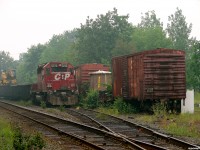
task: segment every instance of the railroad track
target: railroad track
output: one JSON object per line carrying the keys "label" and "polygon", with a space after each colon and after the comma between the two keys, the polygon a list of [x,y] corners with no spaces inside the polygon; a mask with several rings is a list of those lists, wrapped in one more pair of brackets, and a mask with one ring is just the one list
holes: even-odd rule
{"label": "railroad track", "polygon": [[90,110],[82,109],[66,109],[66,112],[80,119],[85,124],[99,128],[109,132],[117,134],[121,136],[146,149],[157,150],[164,150],[168,149],[172,150],[183,149],[200,149],[200,147],[167,135],[158,132],[143,126],[128,121],[120,118],[105,114]]}
{"label": "railroad track", "polygon": [[[140,146],[117,134],[114,134],[110,132],[85,125],[65,119],[52,115],[34,110],[30,109],[20,106],[1,101],[0,102],[0,107],[1,107],[21,116],[25,117],[37,123],[53,130],[57,131],[60,135],[68,137],[73,140],[76,144],[76,145],[77,146],[72,149],[87,149],[112,150],[123,150],[128,149],[132,150],[136,149],[143,150],[145,149],[141,147]],[[72,145],[69,145],[69,149],[71,149]]]}

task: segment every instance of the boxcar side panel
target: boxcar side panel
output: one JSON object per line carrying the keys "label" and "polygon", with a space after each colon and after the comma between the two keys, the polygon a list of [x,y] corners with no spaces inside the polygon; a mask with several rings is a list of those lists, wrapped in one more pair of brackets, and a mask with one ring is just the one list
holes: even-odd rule
{"label": "boxcar side panel", "polygon": [[122,69],[123,71],[122,63],[122,59],[121,57],[117,58],[118,57],[112,59],[112,77],[113,83],[112,81],[113,85],[113,96],[115,97],[122,96]]}
{"label": "boxcar side panel", "polygon": [[167,51],[161,50],[160,52],[154,51],[154,53],[150,54],[146,54],[144,60],[144,73],[145,79],[144,77],[145,91],[145,99],[181,99],[185,98],[185,94],[186,90],[185,85],[185,56],[183,51],[171,50],[165,50]]}

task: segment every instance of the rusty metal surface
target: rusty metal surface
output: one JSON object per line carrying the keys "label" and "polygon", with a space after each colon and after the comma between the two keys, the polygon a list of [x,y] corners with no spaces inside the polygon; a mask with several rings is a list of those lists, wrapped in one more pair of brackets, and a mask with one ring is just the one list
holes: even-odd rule
{"label": "rusty metal surface", "polygon": [[182,99],[186,97],[185,69],[185,52],[180,50],[176,50],[166,49],[161,48],[159,49],[151,50],[124,56],[112,58],[113,80],[113,93],[114,97],[119,96],[130,99],[144,100],[147,99]]}
{"label": "rusty metal surface", "polygon": [[83,64],[77,67],[76,68],[76,78],[79,82],[84,83],[84,82],[88,82],[89,80],[90,75],[89,74],[90,72],[94,72],[100,70],[105,71],[109,71],[109,67],[105,65],[101,64],[94,63],[92,64]]}
{"label": "rusty metal surface", "polygon": [[90,64],[83,64],[79,66],[78,65],[75,69],[76,73],[76,83],[79,90],[80,92],[81,88],[81,85],[85,83],[85,84],[89,84],[90,77],[89,73],[92,72],[94,72],[100,70],[105,71],[109,71],[110,69],[110,67],[102,64],[92,63]]}
{"label": "rusty metal surface", "polygon": [[111,72],[107,72],[103,73],[99,72],[101,73],[97,73],[100,71],[96,72],[95,72],[91,74],[90,75],[90,88],[96,90],[101,91],[105,91],[106,89],[106,85],[111,85]]}

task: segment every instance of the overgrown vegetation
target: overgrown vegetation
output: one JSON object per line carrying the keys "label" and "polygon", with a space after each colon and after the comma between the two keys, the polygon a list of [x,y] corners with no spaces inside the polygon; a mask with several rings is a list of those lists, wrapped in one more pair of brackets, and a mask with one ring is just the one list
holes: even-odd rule
{"label": "overgrown vegetation", "polygon": [[45,101],[41,101],[40,104],[40,105],[44,110],[47,106]]}
{"label": "overgrown vegetation", "polygon": [[162,117],[166,116],[167,112],[166,107],[164,103],[158,103],[160,102],[156,103],[152,106],[152,108],[153,114],[157,117]]}
{"label": "overgrown vegetation", "polygon": [[88,93],[87,91],[86,97],[81,100],[80,105],[85,108],[93,109],[97,109],[102,112],[109,114],[115,115],[122,114],[134,113],[138,111],[129,103],[125,101],[121,98],[116,98],[113,103],[113,101],[111,101],[112,97],[112,88],[111,86],[107,86],[107,90],[104,93],[105,98],[106,96],[107,101],[104,101],[97,90],[92,90],[90,89]]}
{"label": "overgrown vegetation", "polygon": [[93,109],[98,107],[99,105],[99,92],[96,90],[89,90],[89,92],[88,92],[86,97],[82,100],[82,104],[84,108],[88,108]]}
{"label": "overgrown vegetation", "polygon": [[62,113],[65,109],[65,106],[64,105],[60,105],[59,108],[59,109]]}
{"label": "overgrown vegetation", "polygon": [[31,100],[27,101],[21,100],[18,102],[16,103],[23,106],[27,106],[25,107],[29,106],[32,106],[33,104],[33,102]]}
{"label": "overgrown vegetation", "polygon": [[6,121],[2,119],[0,119],[0,149],[3,150],[13,150],[11,149],[20,150],[30,150],[37,149],[37,150],[41,149],[45,146],[45,142],[42,137],[39,133],[37,133],[33,135],[26,134],[22,133],[22,131],[17,127],[12,126]]}
{"label": "overgrown vegetation", "polygon": [[6,149],[10,150],[14,148],[13,145],[14,137],[14,133],[9,123],[4,120],[0,119],[0,149],[2,150]]}
{"label": "overgrown vegetation", "polygon": [[199,126],[200,122],[200,108],[198,104],[200,103],[200,93],[196,92],[195,93],[195,112],[192,114],[188,113],[176,115],[177,114],[169,114],[165,112],[166,108],[161,105],[157,104],[154,107],[154,115],[141,115],[141,117],[138,117],[137,120],[147,123],[153,123],[154,125],[155,121],[158,126],[159,124],[159,127],[165,129],[168,133],[179,136],[183,136],[196,138],[200,138]]}
{"label": "overgrown vegetation", "polygon": [[112,107],[118,111],[120,115],[121,114],[126,114],[135,113],[136,111],[137,110],[133,107],[134,106],[129,103],[125,101],[121,98],[116,98]]}
{"label": "overgrown vegetation", "polygon": [[37,149],[41,149],[45,146],[45,142],[42,138],[42,137],[39,133],[33,134],[35,135],[31,135],[23,134],[22,131],[18,128],[17,127],[14,131],[14,138],[13,145],[14,149],[19,150],[28,150]]}

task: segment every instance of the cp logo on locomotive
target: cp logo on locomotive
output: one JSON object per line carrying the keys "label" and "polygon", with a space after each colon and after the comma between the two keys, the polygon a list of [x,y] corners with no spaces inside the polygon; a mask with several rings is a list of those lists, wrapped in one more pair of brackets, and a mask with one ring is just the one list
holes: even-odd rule
{"label": "cp logo on locomotive", "polygon": [[69,72],[64,74],[58,73],[55,75],[55,80],[65,80],[70,77],[70,73]]}

